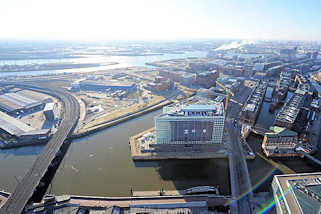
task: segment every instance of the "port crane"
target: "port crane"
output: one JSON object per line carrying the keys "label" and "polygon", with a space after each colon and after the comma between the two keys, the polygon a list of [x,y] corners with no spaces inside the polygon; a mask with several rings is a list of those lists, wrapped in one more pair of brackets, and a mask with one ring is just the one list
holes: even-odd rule
{"label": "port crane", "polygon": [[225,91],[225,95],[226,93],[225,98],[225,107],[224,105],[225,114],[227,114],[227,113],[229,98],[230,93],[233,97],[234,95],[234,93],[227,88],[221,83],[218,81],[216,81],[216,84],[223,88]]}

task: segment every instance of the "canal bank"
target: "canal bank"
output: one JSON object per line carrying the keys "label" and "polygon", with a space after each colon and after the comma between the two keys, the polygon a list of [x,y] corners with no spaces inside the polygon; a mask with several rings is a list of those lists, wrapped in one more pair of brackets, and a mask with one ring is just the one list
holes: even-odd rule
{"label": "canal bank", "polygon": [[[138,118],[128,121],[92,135],[79,139],[73,141],[54,179],[52,187],[52,192],[58,195],[68,193],[84,195],[119,196],[129,196],[131,187],[135,191],[155,191],[163,188],[168,190],[189,188],[195,186],[203,185],[220,186],[221,193],[229,192],[229,184],[226,184],[226,178],[228,175],[228,166],[227,161],[223,160],[171,161],[135,162],[131,159],[128,141],[129,137],[150,127],[153,126],[153,118],[162,111],[158,110]],[[219,169],[224,176],[217,176],[216,169]]]}
{"label": "canal bank", "polygon": [[[202,160],[174,160],[135,162],[131,159],[128,141],[129,137],[148,129],[154,125],[154,117],[163,111],[159,109],[93,134],[73,141],[54,178],[52,184],[49,188],[48,192],[58,195],[67,194],[108,196],[126,196],[130,195],[130,189],[137,191],[157,191],[162,188],[167,190],[184,189],[201,185],[219,186],[220,192],[225,195],[230,194],[228,178],[229,176],[227,160],[218,159]],[[31,166],[37,155],[41,152],[43,147],[39,146],[14,149],[0,152],[0,169],[6,169],[7,174],[1,173],[0,176],[1,189],[11,192],[24,174]],[[252,183],[255,187],[255,191],[269,191],[271,181],[274,174],[281,174],[282,172],[275,168],[270,164],[258,156],[253,160],[247,161]],[[273,159],[280,162],[296,172],[312,172],[319,169],[304,159],[298,158],[290,158],[281,160]],[[261,147],[262,137],[251,134],[248,140],[251,147],[256,151],[261,152]],[[268,105],[263,105],[261,113],[268,117]],[[260,115],[258,122],[264,122],[267,120],[260,120],[265,117]]]}
{"label": "canal bank", "polygon": [[93,127],[91,127],[87,129],[82,129],[73,134],[70,138],[73,139],[84,137],[102,130],[119,124],[126,121],[139,117],[143,115],[154,111],[162,108],[167,105],[171,104],[174,101],[165,99],[164,100],[136,111],[132,112],[129,113],[113,119],[106,121]]}

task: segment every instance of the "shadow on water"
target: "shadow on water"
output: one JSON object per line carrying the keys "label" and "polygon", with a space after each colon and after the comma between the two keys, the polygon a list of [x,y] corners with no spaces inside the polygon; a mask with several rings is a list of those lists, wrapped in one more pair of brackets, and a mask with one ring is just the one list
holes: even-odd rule
{"label": "shadow on water", "polygon": [[207,186],[207,185],[216,187],[218,186],[221,194],[228,195],[230,194],[229,173],[228,164],[228,160],[218,159],[212,159],[208,160],[173,160],[159,161],[157,170],[159,174],[164,181],[168,180],[172,181],[176,189],[181,190],[197,186]]}
{"label": "shadow on water", "polygon": [[61,154],[55,157],[51,163],[49,167],[44,175],[41,179],[40,183],[37,187],[33,193],[33,194],[29,200],[30,201],[34,202],[38,202],[38,203],[42,200],[46,193],[48,189],[48,188],[52,181],[62,161],[64,156],[68,150],[69,146],[70,148],[70,141],[67,141],[67,142],[63,144],[59,151]]}
{"label": "shadow on water", "polygon": [[134,166],[138,168],[140,167],[144,168],[145,167],[150,167],[157,168],[159,166],[159,162],[155,161],[134,161]]}

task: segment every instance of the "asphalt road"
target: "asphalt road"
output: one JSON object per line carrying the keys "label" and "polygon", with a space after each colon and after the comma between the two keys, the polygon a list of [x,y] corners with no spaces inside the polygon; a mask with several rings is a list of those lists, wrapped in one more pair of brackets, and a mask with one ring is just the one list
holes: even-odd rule
{"label": "asphalt road", "polygon": [[225,125],[229,133],[231,146],[231,151],[232,151],[229,155],[230,174],[231,178],[231,183],[232,195],[235,200],[231,205],[231,209],[232,213],[252,213],[251,201],[252,199],[251,185],[250,178],[244,153],[241,143],[240,134],[241,126],[238,121],[239,121],[239,114],[241,110],[241,105],[245,102],[251,91],[251,89],[244,87],[236,93],[234,97],[235,102],[229,102],[228,111],[226,120]]}
{"label": "asphalt road", "polygon": [[230,120],[225,122],[230,135],[232,152],[229,157],[231,166],[230,165],[232,173],[231,174],[233,180],[233,184],[231,181],[233,192],[232,190],[233,198],[235,198],[235,203],[238,213],[248,213],[248,214],[252,213],[251,204],[252,195],[251,188],[251,184],[249,175],[246,161],[242,147],[240,143],[240,127],[238,123],[234,123]]}
{"label": "asphalt road", "polygon": [[46,88],[42,88],[28,84],[29,85],[25,85],[17,83],[16,86],[30,89],[50,94],[59,98],[62,102],[64,106],[64,111],[63,118],[57,132],[54,134],[45,147],[42,152],[37,158],[34,163],[34,164],[24,177],[18,184],[6,203],[0,210],[0,214],[17,214],[22,212],[28,201],[32,196],[34,191],[40,183],[41,179],[47,171],[52,161],[53,160],[68,136],[71,135],[77,123],[79,116],[79,104],[77,100],[70,94],[62,89]]}

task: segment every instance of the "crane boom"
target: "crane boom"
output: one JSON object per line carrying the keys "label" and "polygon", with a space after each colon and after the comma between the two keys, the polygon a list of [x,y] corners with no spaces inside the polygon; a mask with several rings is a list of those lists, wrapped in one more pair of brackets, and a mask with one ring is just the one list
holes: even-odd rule
{"label": "crane boom", "polygon": [[233,97],[234,95],[234,93],[232,92],[221,83],[218,81],[216,81],[216,85],[217,84],[224,89],[226,94],[225,97],[225,107],[224,105],[225,114],[227,114],[228,105],[229,99],[229,97],[230,93]]}

